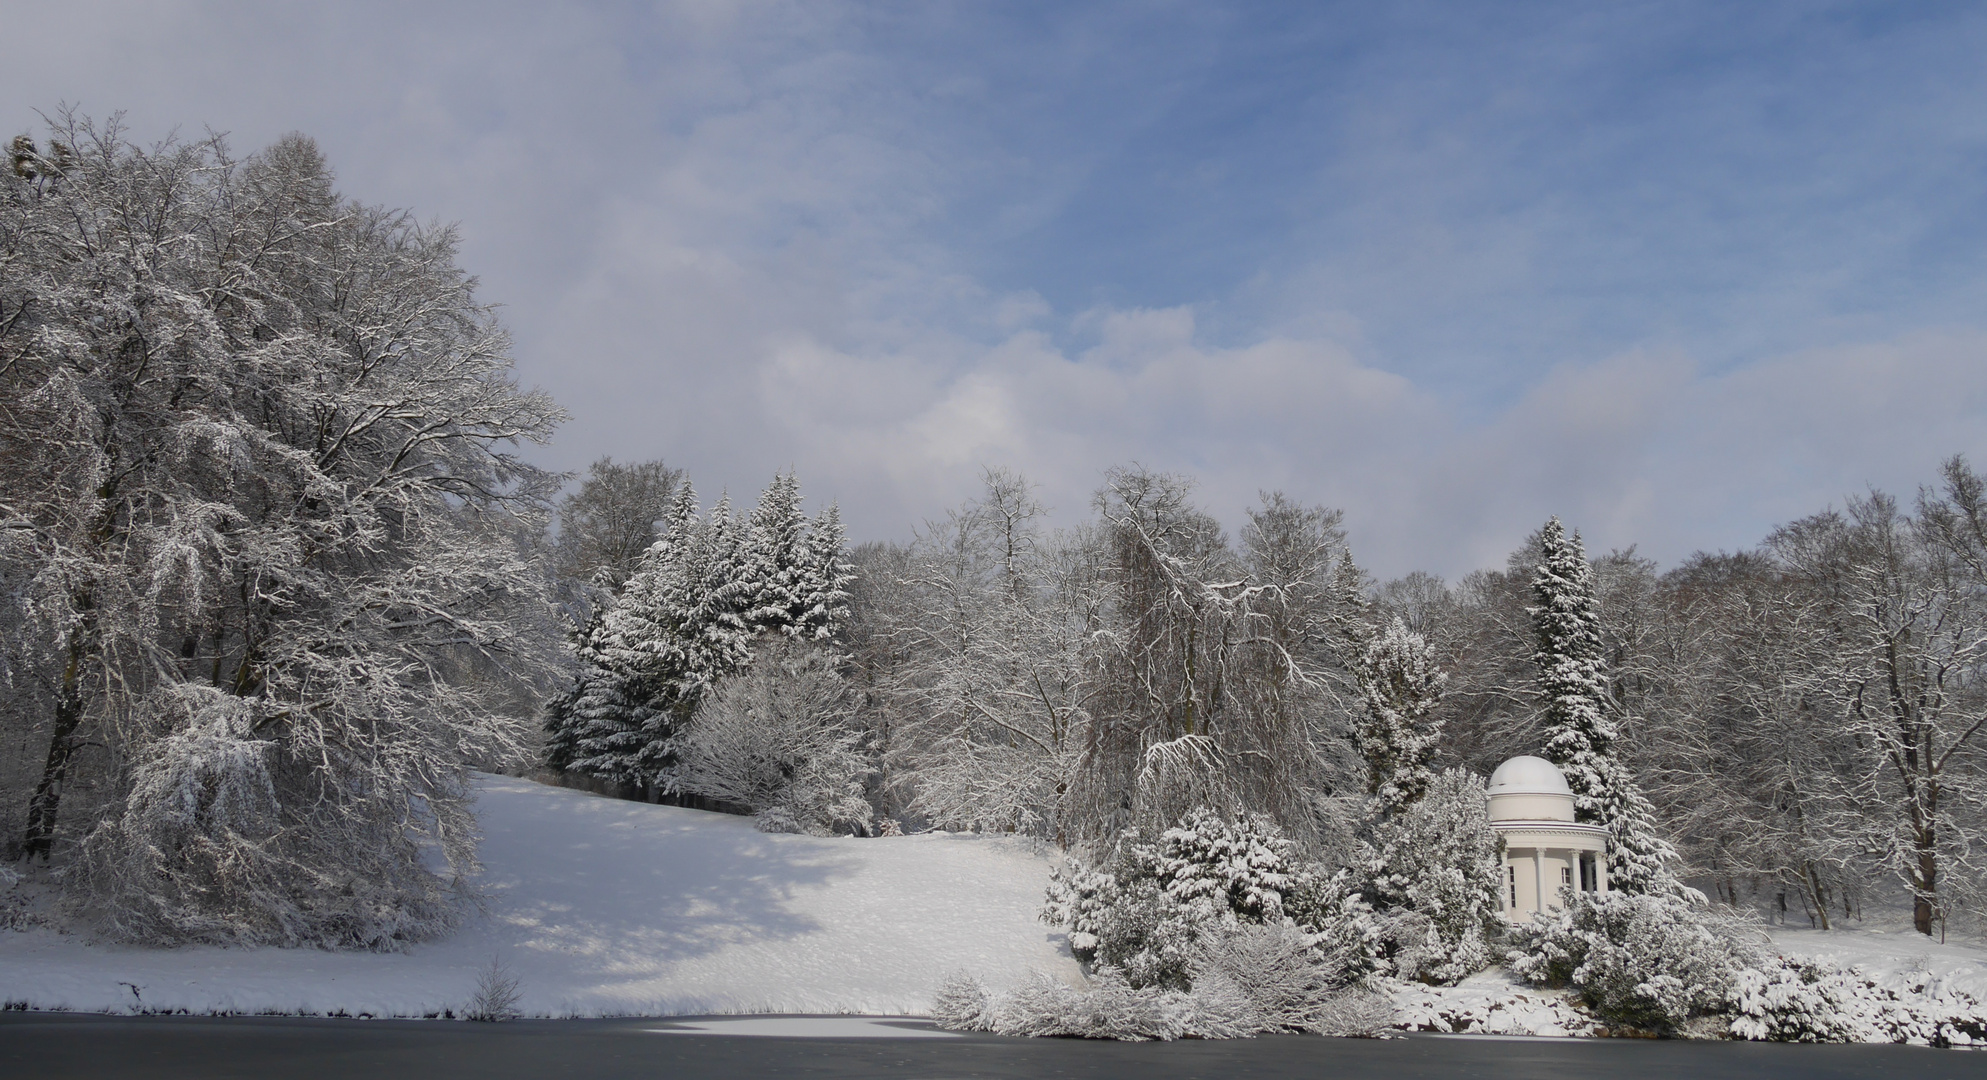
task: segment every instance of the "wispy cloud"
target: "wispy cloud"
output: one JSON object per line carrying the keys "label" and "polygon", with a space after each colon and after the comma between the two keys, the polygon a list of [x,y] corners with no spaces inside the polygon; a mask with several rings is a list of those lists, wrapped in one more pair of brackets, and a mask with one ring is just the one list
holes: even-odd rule
{"label": "wispy cloud", "polygon": [[949,7],[785,3],[344,5],[295,8],[81,1],[10,12],[0,118],[28,130],[34,108],[127,109],[137,138],[214,125],[248,150],[292,129],[317,136],[352,194],[462,223],[465,260],[516,331],[523,377],[551,388],[576,417],[546,460],[573,468],[600,454],[667,457],[709,488],[756,489],[775,468],[798,465],[814,496],[840,498],[859,537],[898,536],[968,493],[983,462],[1025,469],[1064,515],[1080,514],[1104,467],[1129,460],[1197,474],[1209,507],[1231,521],[1262,487],[1345,507],[1363,558],[1382,573],[1492,565],[1547,513],[1567,515],[1603,546],[1638,542],[1659,558],[1753,542],[1768,526],[1871,484],[1907,490],[1953,450],[1987,457],[1987,115],[1979,111],[1987,17],[1963,8],[1780,5],[1487,9],[1478,5]]}

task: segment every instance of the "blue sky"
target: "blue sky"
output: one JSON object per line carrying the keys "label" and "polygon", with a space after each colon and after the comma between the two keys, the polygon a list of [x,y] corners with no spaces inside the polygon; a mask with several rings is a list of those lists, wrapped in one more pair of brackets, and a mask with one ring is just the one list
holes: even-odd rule
{"label": "blue sky", "polygon": [[709,1],[643,5],[72,3],[12,12],[0,118],[19,131],[63,101],[96,116],[123,109],[137,139],[213,126],[248,151],[291,129],[319,138],[349,194],[462,224],[465,261],[516,332],[521,377],[549,388],[576,417],[541,460],[572,469],[603,453],[682,464],[706,491],[755,492],[774,469],[796,465],[811,497],[839,499],[859,538],[898,537],[971,492],[982,464],[1021,468],[1065,521],[1079,516],[1106,466],[1131,460],[1198,475],[1206,506],[1232,522],[1264,487],[1345,509],[1360,559],[1382,575],[1494,565],[1548,514],[1560,513],[1600,548],[1635,544],[1659,559],[1753,543],[1772,525],[1876,485],[1908,493],[1954,451],[1987,461],[1987,8],[1953,4],[861,5]]}

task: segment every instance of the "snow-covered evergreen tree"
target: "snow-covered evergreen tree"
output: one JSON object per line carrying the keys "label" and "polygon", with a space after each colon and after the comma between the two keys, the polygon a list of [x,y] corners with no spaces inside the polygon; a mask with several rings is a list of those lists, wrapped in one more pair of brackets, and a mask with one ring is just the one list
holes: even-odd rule
{"label": "snow-covered evergreen tree", "polygon": [[1373,826],[1364,893],[1375,914],[1385,952],[1397,976],[1450,984],[1487,966],[1493,958],[1490,946],[1501,922],[1499,890],[1504,879],[1500,843],[1488,821],[1487,796],[1483,783],[1474,773],[1453,769],[1429,777],[1421,798]]}
{"label": "snow-covered evergreen tree", "polygon": [[743,521],[735,517],[727,494],[707,514],[700,514],[694,487],[686,481],[677,490],[656,540],[580,646],[581,672],[574,687],[551,705],[549,755],[562,754],[568,768],[620,782],[678,789],[679,740],[701,702],[719,682],[749,667],[756,638],[822,640],[835,633],[846,619],[850,571],[838,512],[831,506],[811,525],[800,512],[798,481],[790,474],[777,477],[753,511]]}
{"label": "snow-covered evergreen tree", "polygon": [[807,521],[801,510],[801,496],[796,476],[791,472],[775,476],[745,521],[738,554],[738,575],[733,586],[745,623],[753,632],[796,637],[810,570],[807,540]]}
{"label": "snow-covered evergreen tree", "polygon": [[1685,891],[1666,867],[1677,853],[1656,831],[1653,808],[1614,752],[1618,729],[1611,717],[1599,612],[1592,572],[1577,532],[1569,537],[1556,516],[1540,530],[1541,557],[1531,584],[1537,604],[1529,609],[1538,638],[1534,657],[1540,676],[1545,756],[1560,768],[1575,796],[1576,821],[1604,826],[1610,832],[1609,883],[1617,891],[1636,893]]}
{"label": "snow-covered evergreen tree", "polygon": [[746,523],[736,518],[728,493],[721,496],[683,550],[676,609],[681,615],[680,633],[691,651],[690,680],[685,683],[686,696],[698,695],[718,678],[749,663],[754,627],[748,618],[751,599],[761,591],[745,550]]}
{"label": "snow-covered evergreen tree", "polygon": [[1442,723],[1430,715],[1438,703],[1446,676],[1437,669],[1432,649],[1421,635],[1411,632],[1398,616],[1365,650],[1358,668],[1366,715],[1359,732],[1359,747],[1369,766],[1367,791],[1377,799],[1382,815],[1395,815],[1423,797],[1434,774],[1430,768]]}
{"label": "snow-covered evergreen tree", "polygon": [[849,619],[849,587],[854,579],[854,570],[848,556],[846,532],[841,519],[838,505],[831,503],[812,521],[807,539],[800,597],[796,615],[788,630],[792,636],[805,640],[821,640],[834,636]]}
{"label": "snow-covered evergreen tree", "polygon": [[574,629],[569,643],[575,662],[575,670],[569,684],[547,701],[543,713],[543,730],[546,736],[543,751],[544,765],[557,770],[569,770],[580,755],[579,742],[583,722],[578,711],[582,703],[595,693],[597,680],[609,674],[598,666],[597,655],[606,607],[604,603],[595,605],[584,623]]}
{"label": "snow-covered evergreen tree", "polygon": [[635,645],[643,639],[644,630],[640,615],[648,583],[630,578],[619,595],[605,606],[588,636],[577,646],[579,670],[564,709],[563,732],[555,733],[552,747],[571,746],[565,768],[622,784],[641,785],[651,782],[640,760],[647,739],[643,733],[653,712]]}
{"label": "snow-covered evergreen tree", "polygon": [[673,502],[662,535],[649,550],[606,617],[605,666],[625,679],[629,692],[616,723],[601,725],[601,756],[582,762],[584,772],[673,789],[678,735],[708,689],[721,678],[746,666],[748,634],[739,608],[739,546],[727,496],[707,515],[699,516],[694,488],[685,482]]}
{"label": "snow-covered evergreen tree", "polygon": [[846,556],[846,538],[837,507],[830,505],[811,524],[801,511],[801,489],[793,472],[776,476],[748,517],[739,540],[737,574],[728,591],[751,633],[815,641],[832,636],[847,619],[847,590],[851,572]]}

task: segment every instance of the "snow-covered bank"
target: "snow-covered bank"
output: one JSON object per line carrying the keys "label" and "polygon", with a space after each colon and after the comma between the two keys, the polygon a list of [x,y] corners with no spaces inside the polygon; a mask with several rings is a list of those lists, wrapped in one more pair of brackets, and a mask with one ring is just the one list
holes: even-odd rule
{"label": "snow-covered bank", "polygon": [[481,913],[472,913],[453,938],[387,955],[268,949],[134,949],[41,930],[0,933],[0,999],[40,1007],[110,1012],[128,1009],[412,1016],[462,1010],[494,956],[522,980],[521,1012],[539,1016],[672,1015],[735,1013],[926,1014],[941,978],[963,967],[992,984],[1013,984],[1037,969],[1075,981],[1079,973],[1057,934],[1037,921],[1052,860],[1022,842],[960,835],[826,839],[758,833],[745,818],[613,800],[494,775],[481,780],[477,809],[484,833]]}
{"label": "snow-covered bank", "polygon": [[[390,955],[266,949],[140,950],[47,931],[0,932],[0,1000],[87,1011],[166,1010],[415,1016],[462,1011],[494,956],[522,979],[522,1012],[542,1016],[810,1013],[929,1014],[934,989],[950,973],[964,969],[1000,991],[1041,970],[1075,985],[1079,975],[1058,934],[1037,922],[1052,856],[1015,841],[954,835],[828,839],[760,834],[743,818],[618,801],[502,777],[483,777],[477,811],[485,831],[483,903],[453,938]],[[1494,969],[1453,988],[1399,987],[1395,994],[1396,1022],[1405,1029],[1583,1035],[1596,1025],[1562,993],[1524,987]],[[1943,945],[1910,932],[1771,930],[1782,953],[1860,965],[1886,984],[1931,979],[1987,998],[1987,948],[1956,941]]]}
{"label": "snow-covered bank", "polygon": [[1394,988],[1394,1025],[1406,1031],[1527,1036],[1584,1036],[1597,1034],[1602,1028],[1589,1013],[1575,1005],[1571,993],[1533,987],[1520,983],[1500,967],[1468,977],[1455,986],[1442,987],[1408,984]]}
{"label": "snow-covered bank", "polygon": [[[1454,987],[1436,987],[1410,984],[1393,987],[1396,1026],[1409,1031],[1509,1035],[1581,1036],[1601,1034],[1606,1028],[1567,991],[1544,989],[1523,984],[1501,967],[1473,975]],[[1950,941],[1943,943],[1908,930],[1891,932],[1863,929],[1825,931],[1764,927],[1765,948],[1791,959],[1818,961],[1861,970],[1876,983],[1910,997],[1942,989],[1957,990],[1987,1001],[1987,949],[1973,943]],[[1701,1037],[1724,1031],[1724,1024],[1706,1023],[1698,1033]]]}
{"label": "snow-covered bank", "polygon": [[1831,961],[1842,966],[1860,967],[1883,985],[1895,986],[1928,981],[1987,1000],[1987,946],[1950,937],[1945,943],[1908,929],[1886,931],[1866,929],[1815,930],[1774,927],[1766,929],[1774,950],[1791,958]]}

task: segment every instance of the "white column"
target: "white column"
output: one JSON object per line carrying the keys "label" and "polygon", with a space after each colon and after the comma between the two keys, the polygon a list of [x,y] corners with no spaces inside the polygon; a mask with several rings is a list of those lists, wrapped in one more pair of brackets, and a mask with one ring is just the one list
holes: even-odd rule
{"label": "white column", "polygon": [[1597,893],[1603,894],[1608,892],[1607,869],[1607,853],[1604,847],[1601,851],[1595,853],[1596,879]]}
{"label": "white column", "polygon": [[1542,914],[1549,910],[1544,889],[1543,863],[1545,854],[1545,848],[1535,846],[1532,850],[1532,858],[1534,870],[1535,890],[1535,905],[1534,910]]}

